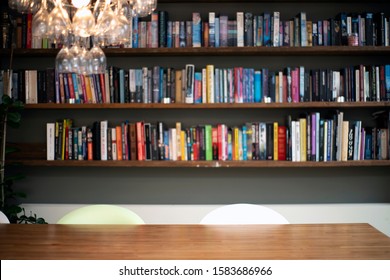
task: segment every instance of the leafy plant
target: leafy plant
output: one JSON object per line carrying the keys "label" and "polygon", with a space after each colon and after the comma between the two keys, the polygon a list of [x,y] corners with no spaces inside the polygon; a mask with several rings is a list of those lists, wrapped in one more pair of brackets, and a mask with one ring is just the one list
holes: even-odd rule
{"label": "leafy plant", "polygon": [[7,216],[11,223],[46,223],[43,218],[38,218],[35,214],[31,213],[27,216],[24,209],[19,206],[21,198],[25,198],[26,194],[22,192],[16,191],[13,188],[14,181],[24,178],[24,175],[18,174],[7,177],[5,172],[6,160],[6,154],[17,151],[17,149],[6,146],[7,126],[15,128],[20,127],[21,117],[20,112],[24,109],[24,104],[18,100],[14,100],[7,95],[2,95],[2,102],[0,105],[0,184],[1,188],[0,199],[0,210]]}

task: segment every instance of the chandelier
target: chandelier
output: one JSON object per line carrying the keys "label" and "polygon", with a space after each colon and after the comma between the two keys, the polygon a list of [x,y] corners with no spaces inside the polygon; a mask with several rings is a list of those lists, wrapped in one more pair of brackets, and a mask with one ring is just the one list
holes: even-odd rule
{"label": "chandelier", "polygon": [[131,40],[132,17],[144,17],[150,15],[156,8],[157,4],[157,0],[8,0],[9,7],[21,13],[33,13],[32,26],[32,36],[36,39],[50,39],[53,43],[63,45],[56,58],[56,68],[57,72],[62,73],[71,72],[81,74],[94,74],[103,73],[106,69],[106,58],[101,46],[126,46]]}

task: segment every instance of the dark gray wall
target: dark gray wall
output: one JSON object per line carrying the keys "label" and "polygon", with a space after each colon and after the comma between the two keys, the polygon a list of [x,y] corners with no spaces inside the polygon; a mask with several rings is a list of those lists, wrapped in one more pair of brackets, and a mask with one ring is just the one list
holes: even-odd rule
{"label": "dark gray wall", "polygon": [[[70,168],[22,167],[17,170],[25,173],[27,178],[17,183],[19,188],[26,191],[29,195],[25,202],[30,203],[113,203],[136,204],[210,204],[240,202],[265,203],[353,203],[390,202],[390,167],[332,168],[283,168],[247,169],[235,168],[231,169],[217,168],[84,168],[78,167]],[[202,123],[212,123],[225,122],[231,124],[240,124],[247,121],[283,121],[287,114],[297,115],[303,110],[265,110],[85,110],[26,110],[23,115],[23,124],[19,130],[10,130],[10,140],[16,142],[45,142],[45,124],[64,117],[73,118],[77,125],[91,125],[94,120],[108,119],[112,125],[124,120],[141,120],[150,121],[163,120],[169,124],[179,121],[185,126]],[[246,66],[282,69],[286,66],[294,66],[303,65],[310,68],[325,67],[339,67],[348,65],[384,63],[390,63],[390,57],[369,56],[357,57],[350,56],[338,57],[311,56],[307,57],[248,57],[230,56],[228,57],[149,57],[109,58],[107,64],[127,68],[156,65],[182,67],[188,63],[194,63],[199,69],[210,63],[219,67]],[[376,3],[367,6],[343,4],[271,3],[252,4],[238,2],[234,4],[171,4],[159,5],[159,9],[169,9],[171,19],[190,19],[192,11],[200,11],[205,18],[209,10],[228,14],[233,17],[235,11],[251,11],[258,13],[277,10],[281,12],[281,19],[288,19],[303,11],[307,12],[309,18],[316,20],[333,16],[341,11],[351,11],[358,12],[390,9],[384,5],[380,9]],[[15,61],[15,68],[38,68],[53,67],[55,58],[24,58]],[[367,109],[350,109],[345,112],[346,119],[364,119],[366,123],[371,123],[370,114],[375,110]]]}

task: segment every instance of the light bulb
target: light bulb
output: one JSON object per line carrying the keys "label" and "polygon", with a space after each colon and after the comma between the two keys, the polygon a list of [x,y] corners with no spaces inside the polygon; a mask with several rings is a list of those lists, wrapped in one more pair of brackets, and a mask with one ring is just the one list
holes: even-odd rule
{"label": "light bulb", "polygon": [[73,7],[74,5],[76,8],[80,8],[86,6],[90,3],[90,0],[72,0]]}

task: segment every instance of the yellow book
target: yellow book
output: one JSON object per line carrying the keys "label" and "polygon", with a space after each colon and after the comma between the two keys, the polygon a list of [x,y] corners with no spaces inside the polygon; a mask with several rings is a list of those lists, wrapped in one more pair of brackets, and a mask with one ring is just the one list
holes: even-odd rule
{"label": "yellow book", "polygon": [[234,146],[233,153],[233,160],[239,160],[240,156],[239,149],[240,151],[239,142],[239,128],[237,127],[235,127],[233,131],[233,148]]}
{"label": "yellow book", "polygon": [[187,152],[186,137],[186,133],[184,130],[180,132],[181,144],[181,160],[183,161],[185,161],[189,160],[187,158]]}
{"label": "yellow book", "polygon": [[182,157],[181,146],[182,148],[181,133],[181,124],[180,122],[176,122],[176,139],[177,155],[177,160],[180,161]]}
{"label": "yellow book", "polygon": [[275,122],[273,124],[273,158],[274,160],[278,160],[278,124],[279,123]]}
{"label": "yellow book", "polygon": [[214,82],[214,65],[207,65],[206,68],[206,73],[207,77],[206,81],[207,85],[206,84],[207,99],[207,103],[214,103]]}
{"label": "yellow book", "polygon": [[176,103],[183,103],[182,96],[182,70],[175,70],[175,96],[176,94],[175,99]]}

